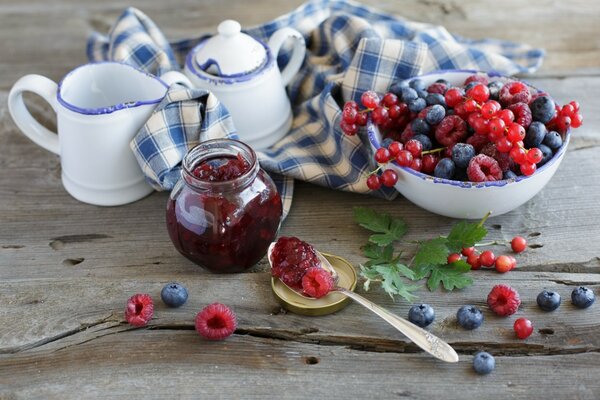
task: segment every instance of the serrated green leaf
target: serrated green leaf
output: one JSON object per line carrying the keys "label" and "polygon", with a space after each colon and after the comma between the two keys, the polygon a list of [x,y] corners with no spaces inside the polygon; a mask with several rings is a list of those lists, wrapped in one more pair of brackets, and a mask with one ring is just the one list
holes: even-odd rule
{"label": "serrated green leaf", "polygon": [[366,266],[361,265],[361,270],[360,275],[367,279],[368,280],[374,280],[379,278],[379,272],[375,269],[366,267]]}
{"label": "serrated green leaf", "polygon": [[425,265],[437,265],[446,263],[449,252],[447,245],[447,238],[440,237],[432,239],[420,243],[419,247],[414,259],[414,266],[421,267]]}
{"label": "serrated green leaf", "polygon": [[481,222],[477,223],[470,223],[466,221],[462,221],[454,225],[450,233],[447,238],[447,245],[451,252],[458,252],[465,247],[470,247],[485,238],[487,234],[487,230]]}
{"label": "serrated green leaf", "polygon": [[430,291],[435,291],[441,283],[446,290],[451,291],[454,289],[461,289],[472,284],[473,282],[472,278],[465,273],[470,270],[470,266],[467,263],[467,270],[465,266],[458,263],[450,265],[442,266],[437,266],[431,270],[431,274],[427,281],[427,286]]}
{"label": "serrated green leaf", "polygon": [[399,239],[406,233],[407,229],[405,221],[400,218],[392,218],[389,214],[383,213],[379,213],[374,210],[362,207],[354,207],[354,218],[359,225],[376,233],[369,237],[369,241],[380,246],[386,246]]}

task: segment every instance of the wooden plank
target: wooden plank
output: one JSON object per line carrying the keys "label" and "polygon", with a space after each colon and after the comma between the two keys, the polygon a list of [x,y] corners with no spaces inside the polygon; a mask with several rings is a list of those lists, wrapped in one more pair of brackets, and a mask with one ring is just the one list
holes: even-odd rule
{"label": "wooden plank", "polygon": [[[550,392],[553,398],[597,399],[600,395],[600,384],[597,377],[600,372],[597,354],[513,357],[496,356],[496,371],[484,378],[475,374],[471,366],[472,355],[463,356],[458,364],[444,364],[422,354],[378,353],[359,351],[340,346],[322,346],[235,335],[224,342],[206,342],[193,331],[167,329],[130,331],[104,337],[67,349],[38,353],[24,353],[10,358],[0,357],[0,397],[8,399],[25,398],[52,398],[69,399],[92,398],[230,398],[259,399],[268,398],[287,399],[326,398],[331,399],[366,398],[449,399],[481,398],[490,399],[519,399],[546,398]],[[521,375],[526,370],[526,379]]]}

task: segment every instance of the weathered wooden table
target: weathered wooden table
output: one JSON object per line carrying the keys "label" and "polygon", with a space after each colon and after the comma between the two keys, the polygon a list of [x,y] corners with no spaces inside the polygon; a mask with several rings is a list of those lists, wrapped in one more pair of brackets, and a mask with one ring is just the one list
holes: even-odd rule
{"label": "weathered wooden table", "polygon": [[[149,397],[234,398],[540,398],[599,399],[600,391],[600,303],[583,312],[570,305],[570,291],[577,285],[591,286],[600,297],[600,156],[598,135],[600,99],[600,3],[583,1],[503,2],[451,1],[367,2],[411,19],[443,24],[453,32],[476,38],[489,36],[526,42],[548,50],[543,68],[528,80],[553,94],[560,101],[580,100],[585,120],[584,126],[575,133],[564,161],[551,183],[535,198],[513,212],[488,220],[492,239],[506,240],[517,234],[528,236],[534,246],[519,256],[519,269],[507,274],[477,271],[474,286],[454,293],[421,291],[418,300],[432,304],[438,317],[430,330],[453,344],[462,360],[454,366],[435,361],[374,315],[354,304],[332,316],[310,318],[283,312],[272,296],[265,261],[248,273],[224,276],[206,273],[178,254],[170,243],[163,223],[167,193],[157,193],[127,207],[101,208],[76,202],[61,188],[59,160],[21,135],[8,114],[5,98],[12,84],[25,73],[40,73],[57,80],[76,65],[84,63],[85,36],[93,29],[105,30],[127,4],[86,0],[0,1],[0,9],[0,263],[0,399],[31,398]],[[411,240],[447,233],[453,221],[425,212],[402,198],[389,202],[298,183],[292,210],[280,233],[300,236],[326,251],[342,255],[356,265],[363,261],[359,248],[368,234],[352,221],[352,206],[372,206],[408,220]],[[212,31],[220,20],[230,16],[248,25],[264,22],[293,8],[301,1],[136,1],[132,3],[150,15],[171,39]],[[187,285],[191,297],[183,309],[167,309],[159,300],[154,318],[146,329],[133,329],[122,320],[125,300],[135,292],[149,292],[158,299],[162,285],[174,279]],[[518,315],[529,317],[535,324],[534,334],[524,342],[513,337],[512,318],[497,318],[485,307],[485,296],[496,283],[507,283],[518,289],[524,301]],[[203,341],[192,328],[196,311],[215,300],[231,305],[239,315],[239,329],[226,342]],[[476,331],[464,331],[455,324],[455,313],[462,304],[474,304],[484,308],[486,323]],[[544,314],[535,305],[535,295],[544,288],[557,290],[565,300],[558,311]],[[496,356],[495,373],[481,378],[471,370],[472,355],[483,348]],[[376,287],[364,295],[404,317],[410,305],[393,301]],[[49,106],[32,98],[31,107],[48,126],[54,123]]]}

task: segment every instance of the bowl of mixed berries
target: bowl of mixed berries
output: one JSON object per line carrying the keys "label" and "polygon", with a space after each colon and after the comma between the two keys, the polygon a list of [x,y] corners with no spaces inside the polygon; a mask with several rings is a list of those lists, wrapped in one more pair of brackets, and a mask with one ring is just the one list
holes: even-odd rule
{"label": "bowl of mixed berries", "polygon": [[367,186],[372,190],[378,190],[383,186],[394,187],[411,202],[434,213],[455,218],[481,218],[489,212],[498,215],[511,211],[531,199],[548,183],[563,159],[570,139],[571,128],[580,127],[583,121],[576,101],[560,106],[546,93],[522,81],[494,73],[457,70],[444,70],[394,83],[385,94],[380,95],[372,91],[363,92],[359,103],[351,101],[344,105],[340,125],[345,134],[354,135],[365,127],[377,167],[367,177]]}

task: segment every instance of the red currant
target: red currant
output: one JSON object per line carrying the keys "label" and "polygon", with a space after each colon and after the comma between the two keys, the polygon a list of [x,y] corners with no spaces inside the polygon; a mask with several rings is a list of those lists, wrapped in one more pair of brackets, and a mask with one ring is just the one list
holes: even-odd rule
{"label": "red currant", "polygon": [[466,112],[472,113],[476,111],[478,109],[478,105],[476,101],[472,99],[471,99],[464,101],[464,106],[463,106]]}
{"label": "red currant", "polygon": [[486,102],[489,98],[490,93],[488,87],[485,85],[481,84],[477,84],[469,89],[466,94],[469,97],[480,103]]}
{"label": "red currant", "polygon": [[368,118],[368,116],[366,112],[359,112],[356,117],[356,124],[360,126],[365,126],[367,122]]}
{"label": "red currant", "polygon": [[457,253],[451,253],[447,258],[447,263],[450,264],[454,263],[455,262],[460,260],[461,259],[461,255]]}
{"label": "red currant", "polygon": [[571,117],[573,116],[575,112],[575,108],[571,104],[567,104],[563,106],[560,113],[561,116],[566,116]]}
{"label": "red currant", "polygon": [[381,106],[377,106],[373,111],[371,115],[371,119],[372,118],[374,123],[378,125],[382,125],[386,123],[386,122],[389,118],[389,114],[387,109],[386,108]]}
{"label": "red currant", "polygon": [[377,163],[381,164],[386,163],[390,160],[391,156],[391,155],[388,149],[381,147],[375,152],[375,156],[374,157]]}
{"label": "red currant", "polygon": [[365,91],[361,96],[361,103],[366,107],[370,109],[375,109],[379,104],[380,100],[378,94],[373,91]]}
{"label": "red currant", "polygon": [[490,127],[488,120],[480,116],[476,117],[478,118],[474,118],[473,122],[471,124],[472,128],[475,130],[475,134],[484,136],[488,134]]}
{"label": "red currant", "polygon": [[396,183],[398,179],[396,172],[390,169],[386,169],[382,174],[380,178],[382,184],[387,187],[393,187]]}
{"label": "red currant", "polygon": [[414,170],[420,172],[422,169],[422,162],[421,158],[414,158],[410,164],[409,167]]}
{"label": "red currant", "polygon": [[491,267],[494,265],[496,257],[495,257],[494,253],[490,250],[486,250],[481,253],[480,258],[481,265],[487,267]]}
{"label": "red currant", "polygon": [[463,100],[463,96],[462,91],[458,88],[451,88],[446,91],[445,95],[445,99],[446,103],[449,107],[455,107]]}
{"label": "red currant", "polygon": [[513,122],[514,120],[514,113],[510,110],[506,109],[502,109],[498,114],[498,117],[504,121],[506,125],[507,125]]}
{"label": "red currant", "polygon": [[512,239],[511,243],[511,247],[514,252],[519,253],[523,252],[526,248],[527,247],[527,243],[526,239],[520,236],[516,236]]}
{"label": "red currant", "polygon": [[411,139],[405,143],[405,149],[411,153],[414,159],[415,158],[419,158],[421,155],[422,149],[423,147],[421,142],[417,140],[413,139]]}
{"label": "red currant", "polygon": [[386,107],[390,107],[397,104],[398,102],[398,97],[393,93],[389,93],[389,92],[385,94],[382,100],[382,102]]}
{"label": "red currant", "polygon": [[514,123],[509,124],[507,128],[507,139],[514,143],[524,139],[526,134],[525,129],[520,124],[516,123],[512,122]]}
{"label": "red currant", "polygon": [[543,158],[543,154],[541,150],[538,148],[532,148],[527,151],[526,158],[528,162],[535,164],[539,163]]}
{"label": "red currant", "polygon": [[571,126],[574,128],[578,128],[582,125],[583,121],[583,118],[581,114],[578,113],[571,117]]}
{"label": "red currant", "polygon": [[357,124],[350,124],[346,122],[346,121],[342,119],[340,123],[340,127],[345,134],[351,136],[356,135],[357,131],[358,133],[358,128]]}
{"label": "red currant", "polygon": [[343,108],[342,118],[349,124],[355,123],[358,112],[358,107],[357,103],[353,101],[346,102]]}
{"label": "red currant", "polygon": [[558,129],[559,129],[561,133],[565,133],[571,125],[571,117],[562,115],[558,117],[557,121]]}
{"label": "red currant", "polygon": [[576,101],[571,101],[569,104],[574,107],[575,112],[579,112],[579,103]]}
{"label": "red currant", "polygon": [[529,320],[525,318],[519,318],[515,321],[514,326],[514,330],[518,338],[523,339],[525,339],[531,335],[533,331],[533,326],[530,320]]}
{"label": "red currant", "polygon": [[434,170],[439,160],[437,156],[433,154],[427,154],[422,157],[422,172],[429,174],[433,173]]}
{"label": "red currant", "polygon": [[511,270],[515,268],[516,268],[517,264],[517,262],[516,258],[511,255],[508,255],[509,258],[511,262],[511,266],[510,268]]}
{"label": "red currant", "polygon": [[388,149],[393,157],[397,156],[400,151],[404,149],[404,145],[401,143],[397,141],[393,141],[388,147]]}
{"label": "red currant", "polygon": [[520,169],[523,174],[527,176],[530,176],[534,174],[537,168],[536,169],[536,164],[528,162],[527,162],[520,164]]}
{"label": "red currant", "polygon": [[394,105],[389,106],[388,111],[389,117],[394,120],[396,120],[402,115],[401,111],[401,107],[397,104],[392,104]]}
{"label": "red currant", "polygon": [[518,146],[513,146],[509,153],[510,156],[516,163],[521,164],[527,161],[527,152],[522,148]]}
{"label": "red currant", "polygon": [[509,153],[513,146],[513,143],[507,138],[503,136],[495,141],[496,149],[502,153]]}
{"label": "red currant", "polygon": [[467,248],[463,248],[461,252],[463,256],[469,257],[468,256],[475,253],[475,247],[469,247]]}
{"label": "red currant", "polygon": [[372,190],[379,190],[382,184],[380,179],[378,175],[372,174],[374,175],[369,176],[367,180],[367,184],[368,188]]}
{"label": "red currant", "polygon": [[489,122],[489,132],[494,138],[494,140],[501,138],[503,136],[506,124],[503,119],[499,118],[492,118]]}
{"label": "red currant", "polygon": [[401,166],[406,167],[410,166],[411,163],[413,159],[412,153],[407,150],[400,150],[396,156],[396,162]]}
{"label": "red currant", "polygon": [[476,270],[480,269],[481,265],[482,265],[481,262],[479,254],[473,253],[467,257],[467,263],[472,266],[471,267],[472,270]]}
{"label": "red currant", "polygon": [[511,259],[506,255],[499,255],[495,260],[495,268],[497,272],[501,273],[505,273],[513,269],[513,263]]}
{"label": "red currant", "polygon": [[484,118],[489,120],[490,119],[496,115],[500,109],[500,107],[496,108],[496,104],[500,104],[494,101],[487,101],[481,108],[481,113],[483,117]]}

